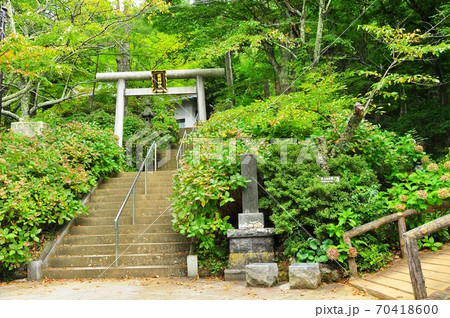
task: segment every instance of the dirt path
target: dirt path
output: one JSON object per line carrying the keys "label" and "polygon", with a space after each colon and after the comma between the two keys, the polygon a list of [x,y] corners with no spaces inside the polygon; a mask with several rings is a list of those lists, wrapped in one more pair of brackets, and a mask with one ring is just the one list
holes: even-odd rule
{"label": "dirt path", "polygon": [[0,284],[0,300],[79,300],[122,299],[135,300],[140,299],[163,300],[167,299],[174,300],[216,300],[239,299],[245,300],[260,299],[282,300],[286,299],[309,300],[351,300],[356,299],[369,300],[374,298],[348,285],[342,284],[323,284],[318,290],[290,290],[288,284],[284,284],[271,288],[247,288],[244,282],[226,282],[215,278],[194,280],[186,278],[152,278],[148,279],[109,279],[87,280],[46,280],[38,282],[13,282]]}

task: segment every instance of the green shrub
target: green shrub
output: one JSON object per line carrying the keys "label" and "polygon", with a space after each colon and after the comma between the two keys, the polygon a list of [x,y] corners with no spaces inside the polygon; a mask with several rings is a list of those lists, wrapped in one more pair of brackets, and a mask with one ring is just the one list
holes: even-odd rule
{"label": "green shrub", "polygon": [[240,142],[236,154],[230,153],[229,148],[223,147],[216,143],[200,146],[198,139],[196,148],[202,148],[202,151],[188,151],[183,160],[174,181],[175,181],[173,198],[173,228],[181,234],[196,239],[201,250],[209,251],[214,250],[226,234],[227,230],[233,227],[228,221],[229,216],[225,216],[220,213],[220,208],[226,204],[233,201],[232,192],[245,185],[245,178],[240,175],[240,165],[239,155],[244,152],[244,145]]}
{"label": "green shrub", "polygon": [[40,236],[45,232],[50,231],[67,221],[87,211],[81,203],[79,198],[90,190],[99,178],[106,178],[112,171],[119,170],[124,160],[122,151],[117,145],[117,140],[111,133],[94,128],[89,125],[73,122],[46,131],[43,136],[29,138],[10,133],[0,133],[0,273],[4,276],[10,271],[31,260],[31,252],[40,240]]}
{"label": "green shrub", "polygon": [[390,183],[400,181],[402,175],[411,171],[424,154],[416,150],[417,143],[410,134],[400,136],[393,132],[383,130],[378,126],[373,125],[367,121],[363,121],[356,131],[351,141],[345,149],[345,153],[354,154],[358,154],[364,157],[384,187],[389,187]]}
{"label": "green shrub", "polygon": [[379,198],[379,184],[376,177],[365,160],[360,156],[339,155],[335,158],[329,159],[330,175],[340,176],[340,182],[333,184],[322,184],[319,178],[327,175],[315,161],[312,157],[302,163],[297,162],[299,155],[302,151],[302,145],[288,145],[287,150],[287,160],[286,164],[280,164],[280,146],[276,145],[269,146],[270,155],[265,165],[260,165],[259,170],[265,187],[271,196],[264,194],[260,200],[260,207],[268,212],[272,211],[271,219],[275,226],[276,233],[283,236],[283,251],[286,256],[309,260],[328,261],[325,250],[311,248],[311,242],[317,240],[317,246],[325,245],[335,247],[339,252],[339,261],[344,262],[347,257],[347,248],[342,239],[342,234],[354,227],[373,220],[388,213],[386,205]]}

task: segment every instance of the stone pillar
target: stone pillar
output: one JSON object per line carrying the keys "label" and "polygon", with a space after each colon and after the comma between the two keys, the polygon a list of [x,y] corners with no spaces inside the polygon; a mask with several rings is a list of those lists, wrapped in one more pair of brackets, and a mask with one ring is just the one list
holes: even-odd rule
{"label": "stone pillar", "polygon": [[241,174],[249,181],[246,188],[242,190],[243,211],[238,216],[238,229],[228,230],[227,235],[230,241],[230,246],[229,267],[225,271],[225,280],[246,280],[246,275],[245,266],[254,263],[269,263],[273,261],[274,257],[274,228],[264,228],[264,214],[259,212],[258,186],[257,179],[257,162],[255,156],[250,154],[246,154],[241,157]]}
{"label": "stone pillar", "polygon": [[123,127],[125,107],[125,95],[126,83],[124,79],[119,79],[117,83],[116,109],[115,118],[115,125],[114,132],[119,138],[118,143],[121,148],[123,144]]}
{"label": "stone pillar", "polygon": [[264,215],[259,212],[259,199],[258,194],[257,171],[257,161],[255,156],[251,154],[246,154],[241,156],[241,174],[247,179],[246,188],[242,190],[242,203],[243,209],[242,214],[238,214],[238,225],[239,229],[249,229],[264,228]]}
{"label": "stone pillar", "polygon": [[203,122],[207,120],[206,104],[205,93],[204,84],[204,80],[203,76],[197,76],[197,104],[198,108],[199,120],[201,122]]}

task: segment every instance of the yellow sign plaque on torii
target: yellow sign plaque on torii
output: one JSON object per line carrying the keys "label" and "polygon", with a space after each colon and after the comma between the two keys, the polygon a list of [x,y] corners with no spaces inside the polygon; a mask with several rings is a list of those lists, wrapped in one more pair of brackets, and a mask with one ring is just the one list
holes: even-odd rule
{"label": "yellow sign plaque on torii", "polygon": [[155,93],[166,93],[168,92],[167,85],[167,78],[166,71],[164,70],[153,70],[151,71],[152,79],[152,91]]}

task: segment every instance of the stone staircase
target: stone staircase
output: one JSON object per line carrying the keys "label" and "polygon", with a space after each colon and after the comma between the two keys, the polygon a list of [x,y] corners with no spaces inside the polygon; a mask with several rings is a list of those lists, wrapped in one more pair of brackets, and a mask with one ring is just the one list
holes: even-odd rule
{"label": "stone staircase", "polygon": [[114,220],[125,197],[137,173],[119,173],[114,177],[104,181],[94,193],[88,206],[90,211],[89,215],[78,218],[57,249],[55,254],[50,259],[48,267],[43,270],[43,276],[50,279],[96,278],[187,276],[186,260],[190,247],[190,243],[188,239],[174,232],[171,228],[171,214],[170,203],[167,198],[172,194],[172,180],[175,170],[167,170],[170,166],[162,170],[147,175],[148,193],[144,195],[144,173],[142,173],[136,187],[136,198],[135,225],[132,225],[132,202],[131,197],[120,219],[119,226],[119,254],[118,267],[115,266],[115,241]]}

